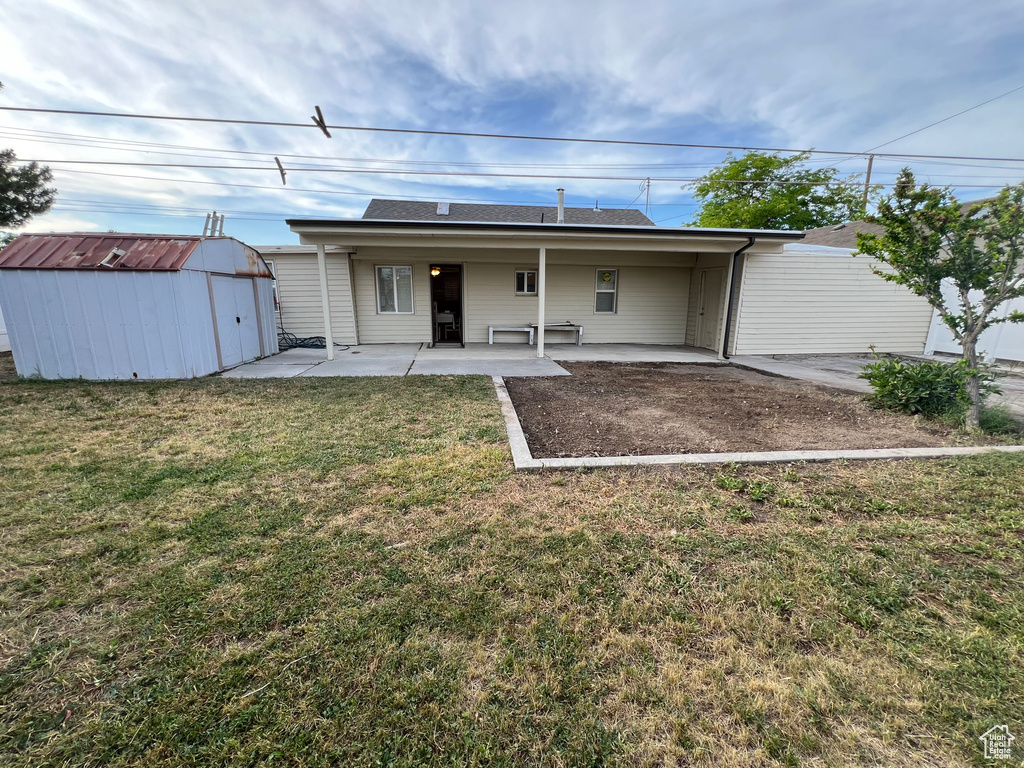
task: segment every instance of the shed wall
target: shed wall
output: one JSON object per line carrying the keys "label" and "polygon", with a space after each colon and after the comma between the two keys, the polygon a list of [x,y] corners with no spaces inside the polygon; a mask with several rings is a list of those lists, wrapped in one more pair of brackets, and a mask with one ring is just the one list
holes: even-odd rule
{"label": "shed wall", "polygon": [[873,344],[877,351],[922,353],[931,315],[928,304],[901,286],[886,282],[872,272],[870,259],[842,255],[804,253],[784,254],[776,256],[749,255],[745,258],[733,350],[737,354],[865,353]]}
{"label": "shed wall", "polygon": [[[189,378],[217,371],[209,314],[209,300],[203,273],[129,271],[110,273],[87,270],[5,270],[0,273],[0,305],[5,310],[18,374],[24,377],[106,379],[148,379]],[[202,277],[203,292],[194,289],[192,282]]]}

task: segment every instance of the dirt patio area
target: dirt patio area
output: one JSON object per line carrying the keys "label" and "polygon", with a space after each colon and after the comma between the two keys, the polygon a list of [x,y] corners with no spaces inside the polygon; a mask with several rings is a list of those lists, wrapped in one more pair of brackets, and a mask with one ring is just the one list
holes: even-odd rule
{"label": "dirt patio area", "polygon": [[862,396],[802,381],[771,376],[730,365],[575,363],[563,363],[573,376],[505,379],[534,457],[576,457],[758,451],[894,448],[998,443],[990,438],[970,439],[941,424],[872,408]]}

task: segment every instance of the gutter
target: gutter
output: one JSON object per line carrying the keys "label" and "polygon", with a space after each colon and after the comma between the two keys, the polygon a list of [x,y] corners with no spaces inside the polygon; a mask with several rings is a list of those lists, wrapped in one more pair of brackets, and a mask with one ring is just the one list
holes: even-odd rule
{"label": "gutter", "polygon": [[755,237],[749,237],[747,244],[742,247],[732,255],[732,269],[727,300],[724,335],[721,353],[722,358],[727,360],[731,358],[728,352],[732,322],[734,301],[735,293],[737,288],[739,267],[740,261],[739,257],[755,244]]}
{"label": "gutter", "polygon": [[753,230],[713,228],[685,228],[625,225],[559,224],[546,223],[431,221],[366,219],[343,220],[339,219],[291,219],[284,221],[293,231],[302,234],[311,234],[310,230],[371,230],[373,234],[381,234],[380,230],[419,230],[427,234],[454,232],[482,231],[501,232],[518,232],[546,236],[553,234],[577,234],[634,235],[658,237],[689,237],[738,239],[753,236],[763,240],[775,239],[793,242],[803,239],[805,233],[788,230]]}

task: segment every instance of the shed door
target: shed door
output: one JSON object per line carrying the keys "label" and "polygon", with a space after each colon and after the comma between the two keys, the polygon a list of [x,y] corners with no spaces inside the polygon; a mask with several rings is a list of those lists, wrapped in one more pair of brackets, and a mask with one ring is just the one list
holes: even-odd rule
{"label": "shed door", "polygon": [[698,312],[696,334],[696,346],[713,349],[717,347],[718,339],[719,323],[721,315],[725,272],[724,268],[700,269],[698,273],[699,280]]}
{"label": "shed door", "polygon": [[260,341],[255,299],[252,279],[248,278],[214,275],[212,281],[217,328],[223,367],[228,368],[260,357]]}

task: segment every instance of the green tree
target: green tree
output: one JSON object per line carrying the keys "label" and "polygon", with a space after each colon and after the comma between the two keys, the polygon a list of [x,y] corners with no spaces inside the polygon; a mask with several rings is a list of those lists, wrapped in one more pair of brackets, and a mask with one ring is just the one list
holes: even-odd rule
{"label": "green tree", "polygon": [[[968,407],[966,426],[973,430],[980,426],[981,384],[978,366],[977,339],[986,329],[1002,322],[1024,323],[1024,312],[1014,312],[1000,318],[991,314],[1002,303],[1024,295],[1024,184],[1004,188],[994,199],[968,206],[961,204],[948,188],[935,188],[925,184],[918,185],[909,167],[902,170],[892,194],[879,203],[876,214],[867,219],[884,227],[884,235],[858,234],[858,254],[870,255],[893,270],[873,269],[881,278],[905,286],[929,302],[961,345],[970,374],[967,381]],[[956,303],[948,307],[942,295],[942,283],[948,280],[956,289]]]}
{"label": "green tree", "polygon": [[[720,166],[684,188],[693,190],[693,195],[701,201],[701,206],[691,226],[799,230],[847,222],[864,217],[865,212],[863,203],[864,187],[857,174],[841,180],[838,170],[831,167],[812,169],[802,165],[810,156],[806,153],[783,156],[778,154],[751,151],[739,158],[730,153]],[[879,187],[871,187],[871,197],[877,197]]]}
{"label": "green tree", "polygon": [[[20,227],[34,216],[45,212],[50,209],[56,197],[56,188],[47,186],[52,180],[52,174],[48,168],[34,163],[19,166],[14,150],[1,150],[0,155],[0,230]],[[4,83],[0,83],[1,90]]]}

